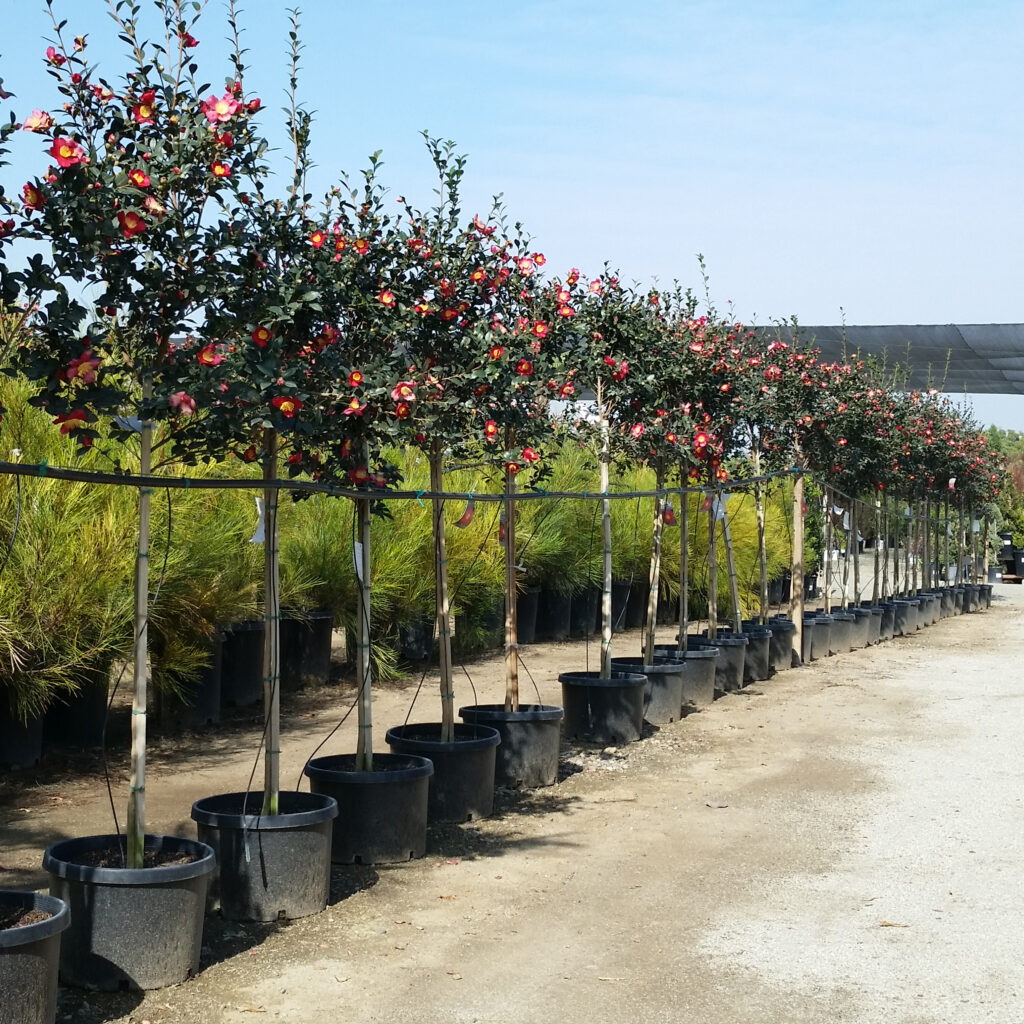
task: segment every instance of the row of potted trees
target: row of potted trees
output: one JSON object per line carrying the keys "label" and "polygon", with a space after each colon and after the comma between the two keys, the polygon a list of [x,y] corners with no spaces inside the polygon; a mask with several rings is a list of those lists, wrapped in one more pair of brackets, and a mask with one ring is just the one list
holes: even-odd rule
{"label": "row of potted trees", "polygon": [[[544,257],[500,206],[468,219],[460,209],[465,160],[448,141],[425,138],[437,178],[437,201],[424,211],[402,197],[399,217],[388,210],[376,155],[356,183],[344,180],[315,206],[305,185],[313,120],[298,101],[298,25],[290,30],[290,181],[279,191],[261,125],[262,103],[246,91],[244,54],[233,9],[227,14],[235,51],[222,93],[198,78],[196,14],[176,0],[161,0],[163,38],[144,41],[136,9],[118,4],[114,21],[130,52],[129,71],[118,81],[90,64],[86,36],[69,37],[58,20],[45,57],[62,101],[54,111],[38,109],[2,128],[5,147],[18,131],[45,151],[43,173],[0,201],[11,215],[0,240],[4,318],[18,340],[7,352],[7,368],[36,384],[33,398],[82,449],[102,447],[113,473],[140,477],[135,572],[131,775],[125,833],[64,841],[45,853],[55,893],[71,906],[72,932],[61,966],[71,984],[151,986],[175,981],[195,968],[207,886],[216,869],[215,897],[225,915],[260,919],[303,915],[324,905],[338,800],[327,789],[357,778],[368,823],[343,856],[379,861],[422,852],[421,817],[399,791],[425,788],[434,820],[462,820],[490,812],[497,750],[503,781],[548,784],[563,709],[520,702],[516,609],[518,492],[544,488],[550,469],[543,456],[561,418],[575,441],[598,451],[602,513],[600,670],[564,677],[566,734],[594,740],[608,717],[621,718],[622,688],[646,687],[650,716],[661,660],[700,662],[702,646],[688,637],[688,543],[680,542],[679,638],[672,653],[656,645],[662,533],[680,501],[680,530],[706,514],[709,558],[708,640],[743,647],[751,630],[768,628],[763,486],[775,475],[793,478],[792,650],[801,650],[803,476],[812,471],[851,493],[891,493],[929,504],[951,487],[965,510],[988,498],[1000,473],[968,421],[935,395],[905,394],[864,363],[822,364],[812,348],[761,339],[688,292],[625,285],[618,273],[546,275]],[[259,468],[263,480],[264,745],[262,786],[200,800],[193,808],[201,842],[147,834],[145,825],[149,631],[158,576],[150,569],[152,492],[166,467],[203,465],[230,456]],[[281,588],[278,526],[282,476],[340,488],[356,505],[358,744],[354,753],[329,765],[310,763],[312,793],[283,791],[280,781]],[[394,449],[419,451],[430,466],[429,489],[415,496],[430,502],[441,705],[439,721],[391,728],[389,756],[374,752],[371,691],[372,519],[400,479]],[[456,723],[445,509],[445,472],[470,460],[500,477],[505,568],[506,699],[502,705],[470,708]],[[611,465],[644,462],[655,472],[649,595],[639,674],[612,661]],[[731,563],[732,632],[717,636],[717,530],[731,559],[726,502],[739,466],[756,491],[762,585],[756,626],[744,624]],[[160,917],[169,925],[167,942],[131,942],[139,921]],[[25,241],[41,243],[45,253],[15,259]],[[346,825],[359,817],[355,804],[344,808]]]}

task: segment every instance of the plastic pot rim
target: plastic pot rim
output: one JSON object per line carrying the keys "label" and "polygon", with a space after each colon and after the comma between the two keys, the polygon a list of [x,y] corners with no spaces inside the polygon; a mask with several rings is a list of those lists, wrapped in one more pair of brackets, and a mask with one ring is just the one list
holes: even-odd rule
{"label": "plastic pot rim", "polygon": [[63,931],[70,925],[70,911],[66,902],[54,896],[22,890],[0,889],[0,908],[20,907],[27,910],[41,910],[51,915],[48,919],[31,924],[12,928],[0,929],[0,950],[16,948],[46,939]]}
{"label": "plastic pot rim", "polygon": [[[191,817],[196,823],[216,828],[255,831],[272,831],[306,827],[335,819],[339,813],[335,798],[326,795],[294,791],[280,791],[279,796],[279,813],[272,815],[217,810],[210,805],[218,801],[228,805],[243,806],[247,796],[249,801],[262,801],[262,791],[251,791],[247,794],[240,792],[215,795],[199,799],[192,804]],[[280,811],[280,805],[298,804],[300,809]]]}
{"label": "plastic pot rim", "polygon": [[[348,784],[373,785],[408,781],[434,775],[434,763],[428,758],[413,754],[373,753],[374,768],[370,771],[358,770],[353,767],[334,767],[339,762],[354,764],[355,754],[328,755],[310,760],[302,773],[308,778],[326,782],[333,781]],[[401,768],[396,762],[402,763]]]}
{"label": "plastic pot rim", "polygon": [[558,681],[563,684],[573,686],[622,687],[637,687],[644,686],[646,682],[646,676],[640,673],[618,672],[613,670],[610,678],[602,679],[598,671],[569,672],[559,674]]}
{"label": "plastic pot rim", "polygon": [[472,724],[486,724],[490,722],[513,723],[523,723],[547,721],[561,721],[564,717],[564,709],[558,705],[530,704],[521,704],[518,711],[505,710],[504,704],[481,704],[461,707],[458,712],[459,716]]}
{"label": "plastic pot rim", "polygon": [[48,847],[43,854],[42,866],[49,874],[71,881],[92,884],[130,887],[171,883],[190,880],[213,872],[216,867],[215,853],[208,844],[182,837],[147,833],[144,838],[145,847],[189,853],[197,858],[193,862],[131,869],[123,868],[99,867],[77,863],[66,858],[70,848],[85,852],[117,848],[123,838],[113,834],[64,839]]}
{"label": "plastic pot rim", "polygon": [[429,757],[428,751],[439,753],[453,753],[483,750],[501,743],[500,733],[491,727],[469,723],[454,723],[455,739],[449,742],[431,738],[427,735],[416,735],[416,732],[435,732],[440,736],[442,727],[442,723],[411,723],[389,728],[386,733],[386,741],[393,746],[393,740],[408,747],[410,751],[420,750]]}
{"label": "plastic pot rim", "polygon": [[680,662],[664,661],[646,665],[641,657],[625,657],[612,658],[612,670],[635,670],[646,677],[678,674]]}

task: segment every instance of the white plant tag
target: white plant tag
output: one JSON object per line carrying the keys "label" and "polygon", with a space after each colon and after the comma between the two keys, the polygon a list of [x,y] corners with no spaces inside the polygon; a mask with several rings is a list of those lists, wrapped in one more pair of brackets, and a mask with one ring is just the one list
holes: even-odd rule
{"label": "white plant tag", "polygon": [[362,561],[363,553],[363,547],[362,542],[358,540],[354,542],[353,551],[354,568],[358,579],[360,583],[366,582],[363,579]]}
{"label": "white plant tag", "polygon": [[255,544],[264,542],[265,538],[265,521],[263,500],[258,497],[255,498],[257,509],[257,522],[255,531],[249,542]]}

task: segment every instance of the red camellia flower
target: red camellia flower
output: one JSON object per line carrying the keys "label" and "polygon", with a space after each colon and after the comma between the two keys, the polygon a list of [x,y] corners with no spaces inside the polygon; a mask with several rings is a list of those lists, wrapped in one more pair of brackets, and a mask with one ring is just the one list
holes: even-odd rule
{"label": "red camellia flower", "polygon": [[547,323],[540,321],[533,322],[532,329],[531,329],[534,336],[538,338],[545,338],[549,329]]}
{"label": "red camellia flower", "polygon": [[408,403],[403,401],[404,402],[398,402],[395,409],[395,416],[402,419],[408,418],[411,413],[411,407]]}
{"label": "red camellia flower", "polygon": [[558,316],[564,318],[570,318],[575,316],[575,310],[571,307],[567,305],[563,305],[558,308],[557,313]]}
{"label": "red camellia flower", "polygon": [[502,358],[505,351],[504,347],[499,345],[493,345],[490,350],[490,357],[495,360]]}
{"label": "red camellia flower", "polygon": [[348,382],[351,387],[356,387],[363,383],[364,377],[361,371],[353,370],[348,374]]}
{"label": "red camellia flower", "polygon": [[665,439],[669,443],[676,443],[678,437],[673,433],[667,433]]}
{"label": "red camellia flower", "polygon": [[628,361],[623,360],[616,371],[612,375],[614,380],[621,381],[626,377],[629,371]]}
{"label": "red camellia flower", "polygon": [[532,374],[534,369],[533,363],[524,358],[518,361],[516,365],[516,372],[523,376],[528,376]]}
{"label": "red camellia flower", "polygon": [[475,283],[479,283],[487,278],[487,273],[485,269],[481,268],[477,268],[470,274],[470,279]]}
{"label": "red camellia flower", "polygon": [[145,231],[146,227],[146,223],[142,217],[133,211],[119,212],[117,216],[124,238],[129,239]]}
{"label": "red camellia flower", "polygon": [[65,169],[77,165],[85,160],[85,151],[71,139],[63,138],[56,138],[48,152],[57,162],[60,167]]}
{"label": "red camellia flower", "polygon": [[421,301],[414,306],[414,311],[422,316],[427,315],[431,310],[431,308],[427,302]]}
{"label": "red camellia flower", "polygon": [[154,122],[154,114],[155,90],[150,89],[145,91],[140,98],[138,103],[134,104],[132,108],[132,116],[135,121],[140,124],[150,124]]}
{"label": "red camellia flower", "polygon": [[90,87],[98,100],[103,103],[109,103],[114,97],[114,92],[106,86],[100,85],[91,85]]}
{"label": "red camellia flower", "polygon": [[55,425],[60,425],[60,434],[66,435],[77,429],[87,426],[88,420],[87,415],[83,409],[76,409],[70,412],[58,415],[53,421]]}
{"label": "red camellia flower", "polygon": [[81,356],[70,361],[68,368],[63,375],[68,382],[79,381],[86,384],[94,383],[96,376],[96,370],[100,366],[101,360],[93,356],[92,350],[85,350]]}
{"label": "red camellia flower", "polygon": [[298,411],[302,408],[303,402],[297,398],[286,396],[276,396],[271,401],[271,405],[287,418],[293,418]]}
{"label": "red camellia flower", "polygon": [[699,468],[695,466],[690,468],[688,472],[688,478],[690,482],[699,482],[701,474]]}
{"label": "red camellia flower", "polygon": [[396,306],[396,299],[394,293],[387,289],[382,289],[380,292],[378,297],[381,304],[390,308]]}
{"label": "red camellia flower", "polygon": [[226,92],[223,97],[210,96],[202,103],[202,110],[208,121],[212,124],[218,124],[228,122],[237,112],[240,105],[230,92]]}
{"label": "red camellia flower", "polygon": [[249,101],[247,105],[247,109],[249,113],[255,113],[261,109],[261,99],[257,97]]}
{"label": "red camellia flower", "polygon": [[22,128],[25,131],[38,132],[45,132],[52,128],[54,121],[50,114],[35,108],[28,116],[23,123]]}
{"label": "red camellia flower", "polygon": [[484,427],[485,438],[490,442],[493,442],[497,440],[498,432],[498,426],[494,420],[487,420]]}
{"label": "red camellia flower", "polygon": [[45,199],[40,189],[32,183],[26,183],[23,187],[22,191],[24,204],[29,210],[40,210],[45,203]]}
{"label": "red camellia flower", "polygon": [[170,408],[177,411],[184,416],[190,416],[196,412],[196,401],[184,391],[178,391],[169,396],[168,403]]}
{"label": "red camellia flower", "polygon": [[222,362],[224,357],[218,352],[214,344],[208,344],[198,351],[197,360],[204,365],[210,366],[214,366],[218,365]]}
{"label": "red camellia flower", "polygon": [[261,348],[265,348],[271,337],[271,332],[266,326],[259,326],[251,332],[251,338],[256,345]]}
{"label": "red camellia flower", "polygon": [[517,462],[506,462],[505,467],[506,472],[512,475],[516,475],[519,471],[520,468]]}
{"label": "red camellia flower", "polygon": [[218,161],[216,161],[211,164],[211,171],[215,177],[222,178],[229,177],[231,170],[230,165],[226,163]]}
{"label": "red camellia flower", "polygon": [[10,219],[6,221],[0,221],[0,239],[9,235],[14,231],[16,225],[14,219]]}
{"label": "red camellia flower", "polygon": [[324,243],[326,239],[325,233],[318,229],[314,231],[310,237],[310,241],[314,248],[320,249]]}
{"label": "red camellia flower", "polygon": [[522,458],[528,463],[536,462],[540,459],[540,455],[531,447],[524,447],[522,450]]}
{"label": "red camellia flower", "polygon": [[703,431],[699,431],[694,435],[693,442],[693,447],[696,453],[701,453],[706,449],[710,439],[708,434]]}
{"label": "red camellia flower", "polygon": [[60,67],[66,62],[66,58],[58,52],[55,47],[51,45],[46,50],[46,56],[48,61],[56,67]]}
{"label": "red camellia flower", "polygon": [[187,32],[180,33],[179,37],[183,48],[193,48],[198,45],[198,41],[191,34]]}
{"label": "red camellia flower", "polygon": [[458,310],[451,308],[444,308],[440,314],[442,320],[449,322],[458,316]]}
{"label": "red camellia flower", "polygon": [[728,474],[727,470],[723,467],[719,467],[716,471],[716,477],[718,480],[723,482],[728,480]]}
{"label": "red camellia flower", "polygon": [[559,389],[558,394],[560,398],[567,398],[575,394],[575,390],[574,385],[570,382],[565,382]]}
{"label": "red camellia flower", "polygon": [[362,416],[366,409],[366,404],[361,405],[358,398],[353,397],[342,414],[346,416],[351,416],[355,415]]}
{"label": "red camellia flower", "polygon": [[638,422],[629,430],[633,438],[640,438],[644,434],[645,430],[644,423]]}
{"label": "red camellia flower", "polygon": [[397,402],[402,401],[410,402],[415,400],[415,382],[411,381],[401,381],[396,384],[391,393],[392,400]]}
{"label": "red camellia flower", "polygon": [[128,174],[129,180],[135,185],[140,188],[146,188],[150,186],[151,182],[150,176],[140,169],[133,169]]}
{"label": "red camellia flower", "polygon": [[348,471],[349,480],[358,486],[365,484],[369,478],[368,469],[364,466],[359,466]]}
{"label": "red camellia flower", "polygon": [[359,238],[354,243],[354,248],[358,254],[363,255],[368,252],[369,246],[369,242],[365,239]]}

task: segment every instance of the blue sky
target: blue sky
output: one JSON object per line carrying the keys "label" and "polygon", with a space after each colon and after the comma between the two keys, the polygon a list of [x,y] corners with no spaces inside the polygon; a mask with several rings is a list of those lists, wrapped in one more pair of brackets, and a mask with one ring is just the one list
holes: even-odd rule
{"label": "blue sky", "polygon": [[[302,98],[316,111],[314,192],[328,188],[341,168],[356,173],[372,150],[384,150],[384,179],[394,191],[427,205],[432,184],[420,130],[453,139],[469,157],[465,211],[486,210],[491,196],[501,192],[512,217],[523,221],[555,268],[597,269],[607,260],[627,278],[700,285],[695,253],[706,256],[714,301],[759,324],[796,314],[804,324],[1023,322],[1024,215],[1019,198],[1023,158],[1024,6],[1013,2],[772,2],[690,2],[683,0],[485,3],[456,0],[314,0],[302,13]],[[0,72],[19,116],[55,100],[41,61],[50,27],[44,5],[18,3],[19,32],[1,43]],[[246,86],[275,114],[284,99],[286,6],[270,0],[249,0],[241,16],[252,72]],[[103,0],[55,0],[70,32],[90,31],[90,57],[115,69],[117,46]],[[206,78],[218,86],[226,71],[222,4],[211,0],[196,33]],[[976,401],[979,417],[1024,430],[1024,398]],[[2,179],[12,189],[38,170],[38,139],[26,139]]]}

